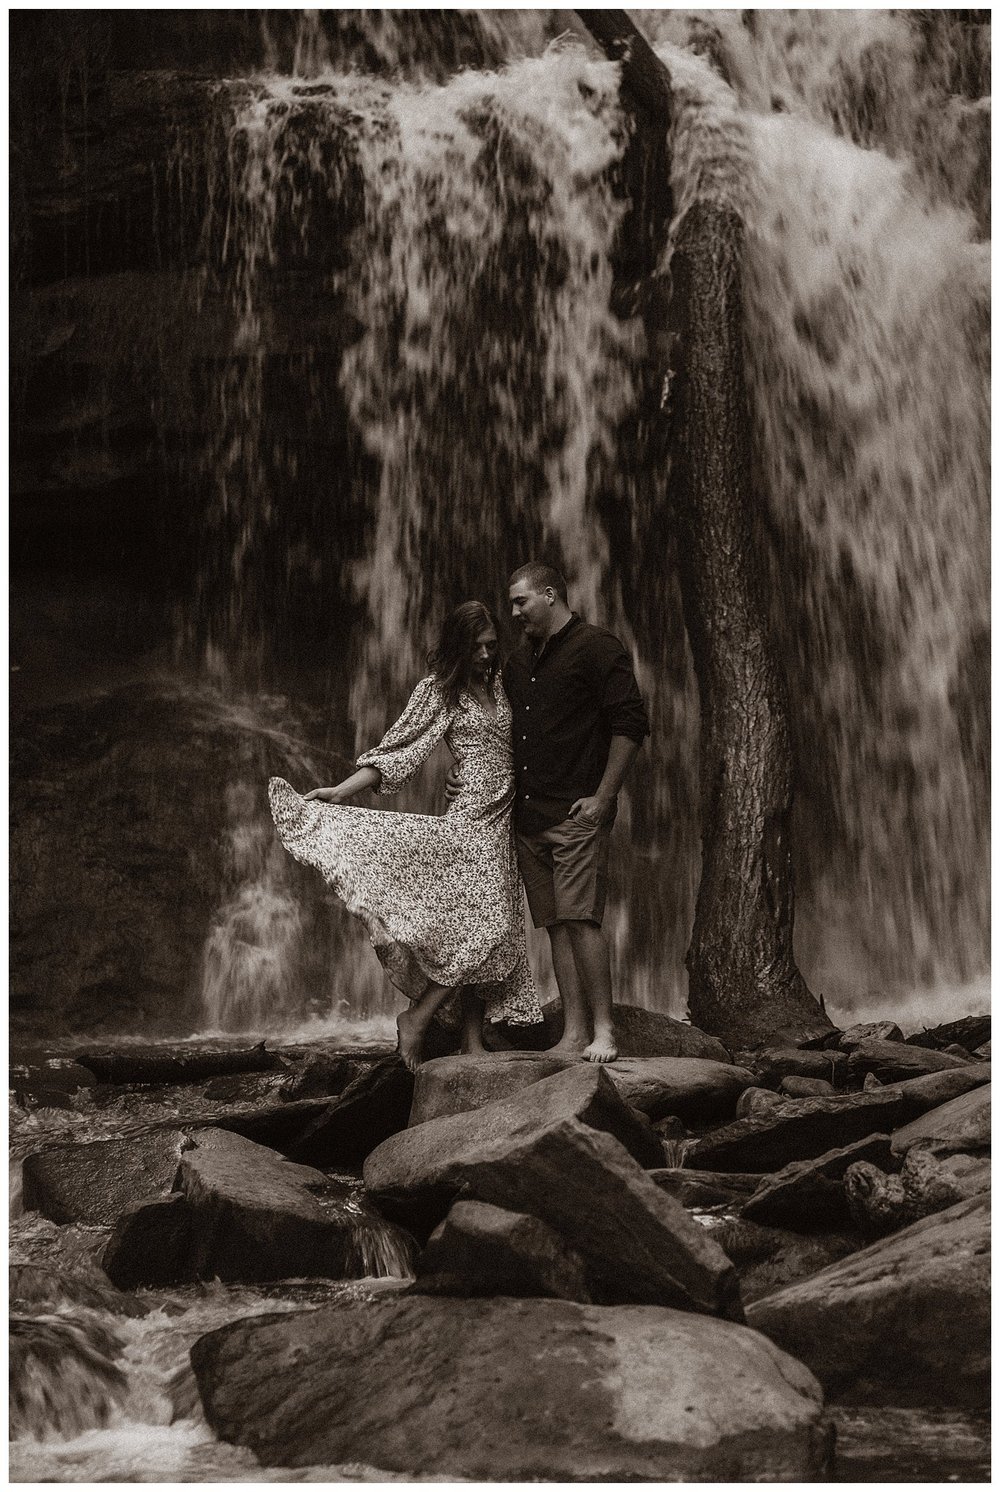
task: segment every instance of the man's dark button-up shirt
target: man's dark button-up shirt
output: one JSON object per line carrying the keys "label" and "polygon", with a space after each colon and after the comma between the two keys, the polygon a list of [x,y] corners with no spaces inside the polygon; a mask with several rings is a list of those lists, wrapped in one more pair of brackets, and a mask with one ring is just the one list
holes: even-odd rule
{"label": "man's dark button-up shirt", "polygon": [[612,736],[625,736],[639,743],[649,734],[649,722],[628,654],[619,640],[606,630],[587,624],[576,615],[548,640],[537,657],[530,639],[524,639],[504,666],[504,683],[512,708],[513,758],[516,782],[515,825],[522,832],[532,834],[563,820],[575,799],[595,794],[605,770]]}

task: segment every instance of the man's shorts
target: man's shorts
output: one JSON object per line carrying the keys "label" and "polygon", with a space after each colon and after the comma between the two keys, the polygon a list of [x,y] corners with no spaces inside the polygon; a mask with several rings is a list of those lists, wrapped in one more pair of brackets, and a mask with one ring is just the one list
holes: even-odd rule
{"label": "man's shorts", "polygon": [[518,860],[535,928],[546,927],[566,921],[587,921],[600,925],[604,914],[607,890],[607,873],[610,837],[615,815],[595,827],[571,817],[531,835],[516,834]]}

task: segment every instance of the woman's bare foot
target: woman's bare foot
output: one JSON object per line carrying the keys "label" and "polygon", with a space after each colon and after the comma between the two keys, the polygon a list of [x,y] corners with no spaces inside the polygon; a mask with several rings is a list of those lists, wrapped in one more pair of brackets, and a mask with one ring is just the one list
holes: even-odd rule
{"label": "woman's bare foot", "polygon": [[411,1008],[403,1011],[397,1016],[397,1051],[407,1069],[415,1074],[420,1064],[422,1043],[425,1031],[425,1023],[421,1021],[415,1009]]}
{"label": "woman's bare foot", "polygon": [[594,1040],[584,1050],[583,1055],[586,1060],[597,1063],[609,1063],[615,1061],[619,1055],[613,1031],[606,1032],[596,1032]]}

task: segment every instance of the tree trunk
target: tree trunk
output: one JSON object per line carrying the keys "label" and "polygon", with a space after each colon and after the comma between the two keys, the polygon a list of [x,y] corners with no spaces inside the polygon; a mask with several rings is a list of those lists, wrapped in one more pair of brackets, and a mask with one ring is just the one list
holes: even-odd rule
{"label": "tree trunk", "polygon": [[[754,529],[750,414],[743,370],[741,273],[744,225],[734,208],[695,199],[678,225],[671,265],[672,296],[666,324],[648,327],[651,342],[670,330],[678,332],[672,392],[672,505],[678,530],[680,582],[701,702],[701,770],[702,871],[687,962],[691,1019],[733,1046],[758,1046],[780,1026],[815,1029],[831,1025],[796,968],[793,951],[793,889],[788,827],[792,795],[792,768],[783,679],[762,603],[762,569]],[[672,107],[669,73],[623,12],[580,11],[580,18],[612,58],[623,59],[622,95],[640,127],[666,129]],[[647,297],[649,307],[663,306],[662,298]]]}

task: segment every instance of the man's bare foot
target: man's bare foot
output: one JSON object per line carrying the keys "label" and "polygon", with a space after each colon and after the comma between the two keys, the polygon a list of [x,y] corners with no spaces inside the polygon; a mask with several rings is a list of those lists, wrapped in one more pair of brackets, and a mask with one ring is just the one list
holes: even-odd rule
{"label": "man's bare foot", "polygon": [[421,1050],[425,1028],[413,1008],[402,1011],[397,1017],[397,1051],[407,1069],[415,1074],[421,1062]]}
{"label": "man's bare foot", "polygon": [[583,1055],[586,1060],[597,1063],[609,1063],[615,1061],[618,1056],[618,1052],[613,1032],[596,1034],[594,1040],[584,1050]]}
{"label": "man's bare foot", "polygon": [[558,1042],[552,1047],[546,1050],[551,1053],[577,1057],[583,1056],[588,1044],[589,1038],[586,1034],[578,1036],[571,1034],[564,1034]]}

